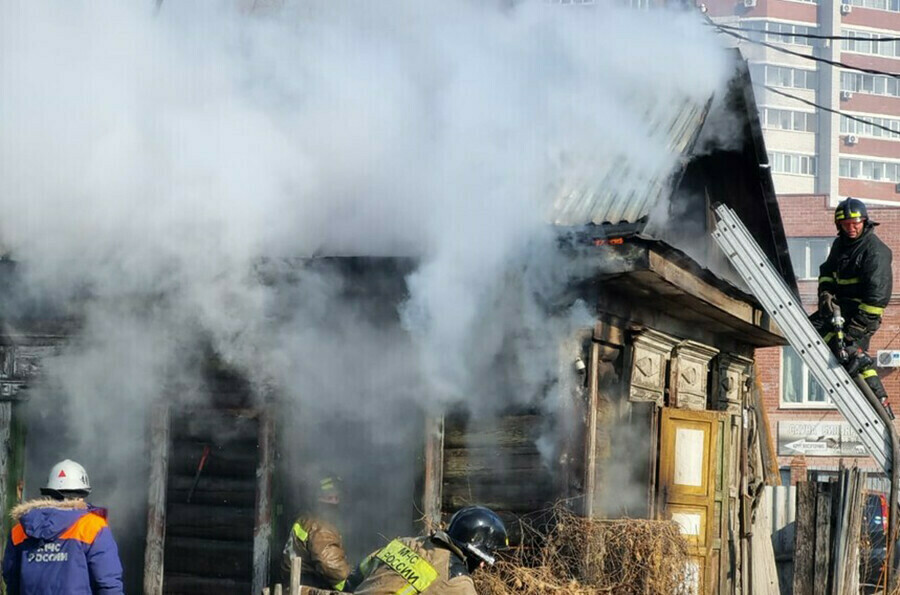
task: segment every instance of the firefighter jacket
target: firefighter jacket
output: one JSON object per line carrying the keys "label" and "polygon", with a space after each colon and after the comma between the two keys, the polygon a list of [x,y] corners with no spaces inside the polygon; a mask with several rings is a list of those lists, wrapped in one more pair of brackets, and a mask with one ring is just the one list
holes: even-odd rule
{"label": "firefighter jacket", "polygon": [[473,581],[469,574],[465,561],[465,556],[450,540],[446,533],[439,531],[425,537],[396,539],[364,560],[351,579],[354,595],[415,595],[419,593],[426,595],[477,595]]}
{"label": "firefighter jacket", "polygon": [[3,575],[8,595],[123,595],[122,568],[116,544],[106,521],[106,510],[94,507],[81,500],[68,500],[38,499],[21,504],[13,508],[11,515],[16,523],[11,532],[3,560]]}
{"label": "firefighter jacket", "polygon": [[841,313],[846,321],[845,335],[857,343],[866,343],[880,325],[882,314],[890,299],[893,286],[892,269],[892,252],[874,233],[873,226],[869,223],[860,237],[852,240],[842,234],[834,241],[829,256],[820,268],[818,292],[828,291],[835,296],[841,308]]}
{"label": "firefighter jacket", "polygon": [[302,563],[301,584],[341,591],[351,569],[345,554],[340,533],[334,525],[323,519],[312,515],[302,515],[294,522],[283,552],[282,570],[289,576],[292,558],[299,556]]}

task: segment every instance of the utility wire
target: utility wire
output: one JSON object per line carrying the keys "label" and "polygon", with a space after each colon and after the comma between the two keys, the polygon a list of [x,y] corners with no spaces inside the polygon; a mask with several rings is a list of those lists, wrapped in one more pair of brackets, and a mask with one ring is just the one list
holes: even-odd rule
{"label": "utility wire", "polygon": [[760,45],[783,53],[818,62],[826,63],[835,66],[850,70],[861,72],[866,74],[879,75],[900,79],[900,74],[853,66],[845,63],[824,58],[813,56],[790,50],[768,42],[754,40],[742,34],[723,28],[710,20],[719,32],[753,44]]}
{"label": "utility wire", "polygon": [[859,117],[847,114],[838,110],[827,107],[805,99],[795,95],[781,91],[768,85],[753,83],[753,86],[765,89],[774,93],[800,102],[825,111],[836,114],[846,118],[884,130],[893,134],[898,134],[898,131],[892,129],[886,126],[871,122]]}
{"label": "utility wire", "polygon": [[713,22],[712,26],[722,29],[727,29],[733,31],[738,31],[754,33],[760,33],[777,36],[779,35],[812,39],[833,40],[849,40],[879,42],[893,42],[900,41],[900,37],[889,37],[871,38],[848,36],[832,36],[807,33],[784,33],[764,30],[746,27],[731,26]]}

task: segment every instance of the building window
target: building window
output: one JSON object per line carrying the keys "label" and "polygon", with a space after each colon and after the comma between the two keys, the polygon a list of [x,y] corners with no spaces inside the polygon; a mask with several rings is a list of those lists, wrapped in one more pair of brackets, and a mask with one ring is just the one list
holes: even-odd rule
{"label": "building window", "polygon": [[818,279],[819,266],[827,259],[834,237],[809,237],[805,238],[799,237],[792,237],[787,239],[790,256],[796,278],[802,280]]}
{"label": "building window", "polygon": [[812,377],[807,366],[792,347],[786,346],[782,348],[781,407],[800,407],[833,408],[833,405],[821,385]]}
{"label": "building window", "polygon": [[813,113],[771,108],[765,108],[763,111],[763,124],[766,128],[806,132],[817,132],[817,116]]}
{"label": "building window", "polygon": [[772,173],[781,174],[809,175],[814,176],[817,172],[817,158],[812,155],[808,155],[792,153],[769,152],[769,161]]}
{"label": "building window", "polygon": [[883,10],[895,12],[900,12],[900,0],[843,0],[842,4],[850,4],[854,6],[879,10]]}
{"label": "building window", "polygon": [[878,95],[900,97],[900,80],[893,77],[881,75],[873,75],[855,72],[842,71],[841,76],[841,90],[846,91]]}
{"label": "building window", "polygon": [[816,39],[803,36],[811,34],[815,34],[817,30],[816,26],[761,20],[747,21],[742,22],[745,28],[752,30],[746,35],[755,41],[763,41],[786,44],[797,45],[814,46]]}
{"label": "building window", "polygon": [[839,163],[839,177],[845,178],[897,183],[900,182],[900,164],[888,162],[847,158],[840,158]]}
{"label": "building window", "polygon": [[774,86],[815,90],[817,86],[817,72],[813,70],[807,70],[788,67],[784,66],[764,65],[763,70],[764,80],[767,85]]}
{"label": "building window", "polygon": [[[900,139],[900,120],[896,119],[856,115],[856,117],[866,122],[850,119],[845,116],[841,116],[841,133],[880,138],[885,138],[897,140]],[[889,128],[892,132],[887,131],[879,127]]]}
{"label": "building window", "polygon": [[854,38],[842,41],[842,50],[852,52],[871,55],[882,56],[891,58],[900,57],[900,41],[872,41],[883,38],[894,38],[887,34],[883,35],[875,34],[867,31],[863,31],[848,29],[842,29],[842,36]]}

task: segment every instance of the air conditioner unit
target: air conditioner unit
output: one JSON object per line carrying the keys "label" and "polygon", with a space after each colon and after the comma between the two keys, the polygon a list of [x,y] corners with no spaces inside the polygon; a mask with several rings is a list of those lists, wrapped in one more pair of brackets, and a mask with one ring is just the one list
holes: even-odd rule
{"label": "air conditioner unit", "polygon": [[854,94],[850,91],[844,90],[840,92],[840,99],[843,100],[848,100],[852,99],[853,95]]}
{"label": "air conditioner unit", "polygon": [[858,136],[854,134],[849,134],[845,136],[845,141],[847,145],[856,145],[858,142]]}
{"label": "air conditioner unit", "polygon": [[850,4],[841,4],[840,9],[840,13],[843,15],[847,15],[851,13],[852,11],[852,5]]}
{"label": "air conditioner unit", "polygon": [[876,363],[878,367],[900,367],[900,350],[877,350]]}
{"label": "air conditioner unit", "polygon": [[746,8],[753,8],[757,6],[757,0],[743,0],[743,6]]}

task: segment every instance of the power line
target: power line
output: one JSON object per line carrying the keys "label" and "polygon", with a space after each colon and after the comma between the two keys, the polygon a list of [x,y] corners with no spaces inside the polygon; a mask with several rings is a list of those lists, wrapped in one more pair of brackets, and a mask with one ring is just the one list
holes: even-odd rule
{"label": "power line", "polygon": [[900,74],[853,66],[839,61],[835,61],[824,58],[813,56],[790,50],[768,42],[754,40],[742,34],[726,29],[710,20],[709,21],[719,32],[753,44],[760,45],[787,54],[799,57],[805,59],[820,62],[850,70],[861,72],[866,74],[879,75],[900,79]]}
{"label": "power line", "polygon": [[713,22],[712,26],[722,29],[726,29],[734,31],[740,31],[754,33],[754,32],[763,33],[770,35],[782,35],[784,36],[828,40],[847,40],[879,42],[893,42],[900,41],[900,37],[889,37],[871,38],[848,36],[836,36],[820,35],[808,33],[784,33],[759,29],[748,27],[731,26]]}
{"label": "power line", "polygon": [[882,125],[871,122],[859,117],[847,114],[843,112],[813,102],[792,94],[781,91],[776,88],[763,84],[753,83],[753,86],[765,89],[774,93],[800,102],[825,111],[839,115],[846,118],[872,126],[872,127],[881,129],[893,134],[898,134],[898,131]]}

